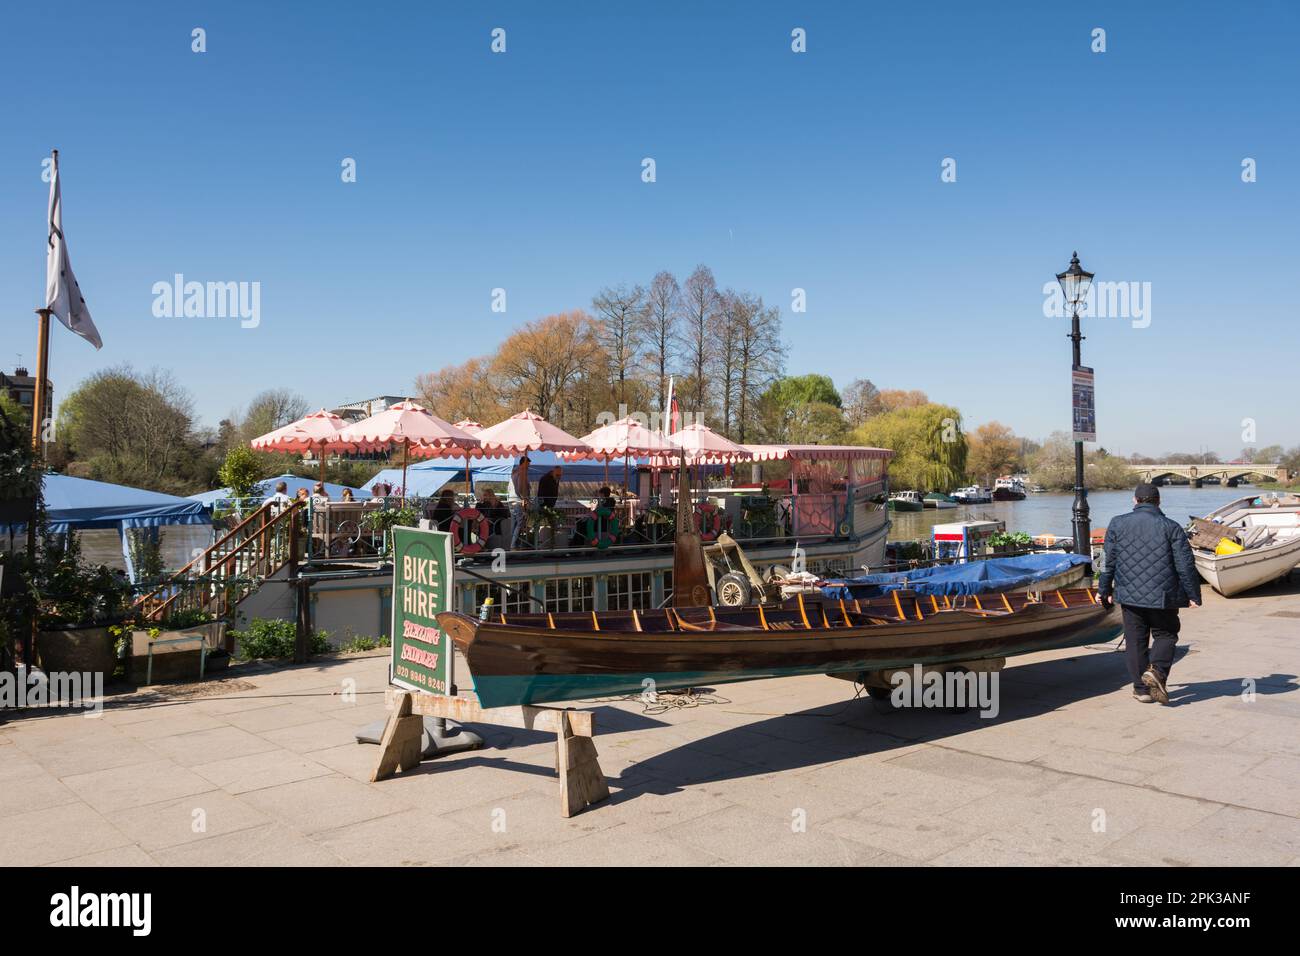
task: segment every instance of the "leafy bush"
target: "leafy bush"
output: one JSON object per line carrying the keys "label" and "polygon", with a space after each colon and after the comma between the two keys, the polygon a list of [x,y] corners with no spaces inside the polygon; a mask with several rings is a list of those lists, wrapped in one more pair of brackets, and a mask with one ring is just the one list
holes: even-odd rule
{"label": "leafy bush", "polygon": [[391,646],[391,640],[387,635],[377,638],[365,636],[356,636],[340,646],[339,650],[346,653],[354,653],[374,650],[378,648]]}
{"label": "leafy bush", "polygon": [[125,577],[102,565],[93,567],[82,563],[80,539],[74,531],[61,535],[50,535],[45,538],[32,580],[39,594],[41,627],[72,627],[114,622],[121,619],[133,589]]}
{"label": "leafy bush", "polygon": [[395,526],[417,526],[423,510],[423,498],[407,498],[403,506],[395,508],[389,508],[368,512],[362,520],[368,530],[381,533],[383,540],[383,547],[386,552],[390,544],[388,531]]}
{"label": "leafy bush", "polygon": [[[239,657],[244,660],[293,657],[296,645],[296,627],[294,622],[275,619],[254,619],[249,625],[247,630],[230,632],[238,641]],[[308,637],[308,653],[312,656],[330,651],[327,631],[311,631]]]}
{"label": "leafy bush", "polygon": [[218,471],[218,480],[230,489],[230,496],[241,499],[257,496],[260,492],[260,483],[265,474],[263,463],[259,456],[248,447],[243,445],[235,445],[228,451],[224,460]]}
{"label": "leafy bush", "polygon": [[162,623],[162,630],[182,630],[213,622],[214,616],[209,612],[199,608],[190,608],[170,614]]}
{"label": "leafy bush", "polygon": [[1028,548],[1032,542],[1031,536],[1025,532],[998,532],[990,536],[989,543],[995,547],[1002,547],[1009,546],[1019,549]]}

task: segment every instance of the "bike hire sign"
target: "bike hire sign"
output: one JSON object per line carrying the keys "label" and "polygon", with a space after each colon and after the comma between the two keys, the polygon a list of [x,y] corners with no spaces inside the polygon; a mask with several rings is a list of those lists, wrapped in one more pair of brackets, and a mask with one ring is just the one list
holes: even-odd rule
{"label": "bike hire sign", "polygon": [[450,695],[453,684],[453,649],[449,639],[439,627],[434,615],[451,609],[453,562],[452,536],[448,533],[395,526],[391,531],[393,544],[392,641],[391,682],[406,689],[442,695]]}

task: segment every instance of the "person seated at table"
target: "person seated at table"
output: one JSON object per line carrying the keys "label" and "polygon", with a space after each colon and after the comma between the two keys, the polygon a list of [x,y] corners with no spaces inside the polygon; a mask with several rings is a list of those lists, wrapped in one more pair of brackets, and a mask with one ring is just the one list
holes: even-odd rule
{"label": "person seated at table", "polygon": [[391,491],[391,487],[388,483],[382,482],[378,482],[372,486],[370,502],[383,502],[386,497],[390,495]]}
{"label": "person seated at table", "polygon": [[350,502],[354,501],[353,491],[346,487],[341,494],[341,501],[346,502]]}
{"label": "person seated at table", "polygon": [[501,534],[503,524],[509,516],[509,511],[492,490],[488,489],[483,494],[477,503],[477,508],[489,522],[491,534]]}
{"label": "person seated at table", "polygon": [[445,487],[440,493],[436,502],[430,501],[426,502],[423,513],[423,517],[427,518],[437,530],[446,531],[450,529],[451,522],[457,511],[457,506],[454,490]]}
{"label": "person seated at table", "polygon": [[309,500],[309,494],[306,487],[301,487],[297,490],[296,499],[305,503]]}
{"label": "person seated at table", "polygon": [[319,481],[314,484],[312,495],[313,504],[317,506],[328,503],[330,499],[327,491],[324,482]]}
{"label": "person seated at table", "polygon": [[607,508],[613,511],[618,507],[618,502],[612,495],[610,487],[604,486],[599,489],[599,493],[595,507],[598,509]]}

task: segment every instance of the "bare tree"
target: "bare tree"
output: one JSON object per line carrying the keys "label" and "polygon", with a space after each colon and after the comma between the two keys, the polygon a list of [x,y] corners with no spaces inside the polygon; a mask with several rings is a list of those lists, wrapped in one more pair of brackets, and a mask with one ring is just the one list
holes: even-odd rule
{"label": "bare tree", "polygon": [[513,406],[526,407],[545,418],[565,408],[563,401],[566,390],[580,381],[600,360],[602,351],[594,336],[590,317],[581,310],[549,316],[531,323],[505,340],[493,359],[491,373]]}
{"label": "bare tree", "polygon": [[646,296],[646,340],[650,364],[657,374],[659,410],[665,411],[669,376],[674,364],[678,340],[679,314],[681,306],[681,290],[675,277],[667,271],[661,271],[654,276]]}
{"label": "bare tree", "polygon": [[856,427],[862,424],[868,419],[884,410],[880,400],[880,391],[870,380],[859,378],[851,382],[842,392],[844,414],[850,425]]}
{"label": "bare tree", "polygon": [[243,417],[241,432],[245,442],[304,417],[308,411],[308,405],[301,395],[286,388],[274,388],[261,391],[251,400],[247,411]]}
{"label": "bare tree", "polygon": [[734,348],[737,354],[736,363],[737,440],[743,443],[746,439],[747,427],[757,415],[760,395],[783,373],[786,352],[785,344],[781,341],[780,311],[777,307],[764,308],[761,298],[742,295],[735,314]]}
{"label": "bare tree", "polygon": [[647,330],[645,309],[646,291],[640,284],[630,288],[622,284],[600,290],[592,300],[598,321],[594,325],[595,338],[607,355],[613,395],[618,403],[626,404],[628,400],[628,378],[636,371],[642,357]]}
{"label": "bare tree", "polygon": [[721,401],[721,431],[729,437],[735,434],[733,426],[733,406],[738,396],[739,386],[740,356],[737,347],[742,327],[751,319],[752,299],[729,289],[719,295],[718,308],[712,321],[713,351],[711,358],[713,386],[711,390],[715,399]]}
{"label": "bare tree", "polygon": [[687,279],[683,292],[681,310],[681,336],[684,356],[693,392],[694,408],[690,410],[699,415],[707,408],[705,397],[709,390],[709,371],[716,347],[713,337],[714,320],[719,308],[720,297],[713,274],[707,266],[700,264]]}

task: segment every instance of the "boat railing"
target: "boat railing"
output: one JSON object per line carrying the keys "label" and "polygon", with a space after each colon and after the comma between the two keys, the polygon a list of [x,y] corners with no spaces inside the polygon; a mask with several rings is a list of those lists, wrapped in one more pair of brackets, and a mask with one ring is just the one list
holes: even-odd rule
{"label": "boat railing", "polygon": [[[670,547],[675,537],[676,501],[625,499],[601,510],[594,499],[561,498],[554,508],[523,510],[518,502],[500,501],[503,510],[494,515],[486,514],[472,495],[454,495],[456,512],[475,507],[486,521],[487,537],[480,537],[484,526],[480,520],[452,521],[443,510],[440,520],[434,519],[434,499],[393,496],[354,502],[311,500],[306,503],[307,560],[312,563],[384,563],[388,553],[386,530],[394,525],[416,525],[426,515],[435,521],[434,527],[457,533],[456,552],[461,556],[547,556],[571,558],[598,554],[609,556]],[[804,545],[849,537],[853,530],[852,499],[847,492],[778,495],[699,491],[693,509],[695,528],[709,541],[724,532],[745,543],[760,546],[797,541]]]}

